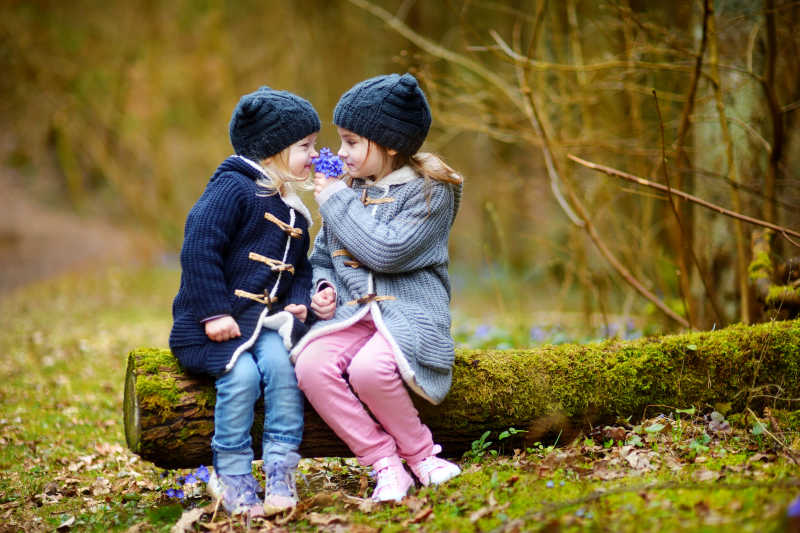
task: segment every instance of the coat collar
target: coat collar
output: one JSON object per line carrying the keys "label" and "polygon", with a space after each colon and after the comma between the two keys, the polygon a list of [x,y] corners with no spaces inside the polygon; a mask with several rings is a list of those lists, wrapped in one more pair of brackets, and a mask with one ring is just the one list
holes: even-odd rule
{"label": "coat collar", "polygon": [[[290,207],[301,213],[306,219],[310,229],[313,225],[312,217],[309,211],[295,191],[290,188],[288,188],[286,194],[279,194],[280,198]],[[261,165],[241,155],[232,156],[237,158],[259,172],[266,180],[272,182],[272,178],[267,174]]]}
{"label": "coat collar", "polygon": [[393,185],[399,185],[407,183],[419,177],[419,176],[410,166],[406,165],[390,173],[378,181],[370,180],[364,180],[366,185],[370,187],[377,187],[386,190]]}

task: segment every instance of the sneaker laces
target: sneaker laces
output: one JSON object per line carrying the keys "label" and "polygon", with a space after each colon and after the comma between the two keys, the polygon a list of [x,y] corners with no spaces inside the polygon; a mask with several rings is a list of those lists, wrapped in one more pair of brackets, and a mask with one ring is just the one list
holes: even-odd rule
{"label": "sneaker laces", "polygon": [[458,465],[435,456],[442,451],[440,445],[434,445],[431,454],[423,459],[415,463],[408,463],[411,469],[423,485],[438,484],[453,478],[461,472]]}
{"label": "sneaker laces", "polygon": [[229,475],[219,475],[223,487],[222,498],[224,506],[229,512],[233,513],[240,512],[251,506],[260,504],[260,500],[257,495],[259,484],[251,474]]}
{"label": "sneaker laces", "polygon": [[425,458],[414,466],[422,475],[427,476],[436,469],[446,466],[442,464],[437,456],[442,450],[441,445],[435,444],[429,456]]}
{"label": "sneaker laces", "polygon": [[401,472],[404,472],[402,464],[398,459],[392,462],[392,458],[385,458],[373,464],[373,471],[369,474],[377,480],[376,486],[373,493],[373,498],[380,498],[381,493],[387,490],[398,490],[402,485]]}
{"label": "sneaker laces", "polygon": [[298,453],[293,456],[288,455],[281,460],[276,460],[271,462],[265,467],[266,481],[266,492],[269,494],[275,494],[294,498],[296,495],[296,487],[295,472],[299,458]]}

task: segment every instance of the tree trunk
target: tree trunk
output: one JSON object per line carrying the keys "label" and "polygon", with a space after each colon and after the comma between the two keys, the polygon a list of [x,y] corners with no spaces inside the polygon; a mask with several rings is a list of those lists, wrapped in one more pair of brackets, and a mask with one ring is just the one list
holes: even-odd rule
{"label": "tree trunk", "polygon": [[[585,428],[625,418],[640,419],[648,406],[709,409],[726,402],[735,410],[766,405],[785,407],[800,398],[800,320],[736,326],[712,332],[699,332],[627,341],[610,341],[595,344],[547,346],[523,350],[462,350],[457,353],[452,390],[444,402],[436,407],[414,397],[422,419],[432,430],[435,441],[443,446],[445,456],[458,457],[485,431],[499,432],[512,427],[528,431],[504,442],[506,451],[560,434],[560,442],[568,441]],[[161,467],[176,468],[210,464],[215,392],[212,379],[184,375],[168,350],[142,348],[129,353],[125,388],[124,415],[127,444],[135,453]],[[306,403],[305,431],[300,453],[308,457],[353,455]],[[253,434],[255,454],[260,455],[260,431],[263,419],[263,405],[258,401]]]}

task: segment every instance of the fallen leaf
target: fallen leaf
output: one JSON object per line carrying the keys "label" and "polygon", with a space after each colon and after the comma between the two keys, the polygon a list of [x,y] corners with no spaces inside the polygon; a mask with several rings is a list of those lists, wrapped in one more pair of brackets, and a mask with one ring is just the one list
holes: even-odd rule
{"label": "fallen leaf", "polygon": [[95,450],[102,455],[119,454],[125,453],[121,445],[117,444],[112,444],[105,442],[101,442],[95,445]]}
{"label": "fallen leaf", "polygon": [[194,525],[202,516],[206,511],[206,507],[202,508],[196,508],[184,511],[178,522],[175,523],[170,530],[170,533],[186,533],[194,530]]}
{"label": "fallen leaf", "polygon": [[376,533],[381,530],[365,524],[348,524],[348,533]]}
{"label": "fallen leaf", "polygon": [[698,481],[707,481],[716,480],[720,476],[719,472],[714,471],[706,469],[701,469],[693,473],[693,478]]}
{"label": "fallen leaf", "polygon": [[370,499],[366,499],[358,505],[358,510],[363,513],[368,514],[372,513],[378,505],[378,503]]}
{"label": "fallen leaf", "polygon": [[403,502],[412,514],[418,512],[426,506],[426,500],[421,499],[414,496],[408,496],[402,500]]}
{"label": "fallen leaf", "polygon": [[57,530],[64,530],[68,529],[73,525],[75,521],[75,517],[73,516],[69,516],[69,518],[68,518],[57,527]]}
{"label": "fallen leaf", "polygon": [[486,516],[492,513],[492,509],[489,505],[475,511],[471,513],[469,518],[470,522],[474,523]]}
{"label": "fallen leaf", "polygon": [[326,526],[330,525],[334,523],[347,523],[348,521],[346,516],[342,515],[334,515],[312,512],[307,515],[307,519],[311,525],[320,526]]}
{"label": "fallen leaf", "polygon": [[428,506],[419,511],[414,517],[407,520],[402,523],[402,527],[408,527],[408,525],[422,522],[430,518],[433,513],[433,508],[430,506]]}
{"label": "fallen leaf", "polygon": [[104,478],[97,478],[94,482],[91,487],[91,492],[93,496],[100,496],[111,493],[111,485],[110,481]]}

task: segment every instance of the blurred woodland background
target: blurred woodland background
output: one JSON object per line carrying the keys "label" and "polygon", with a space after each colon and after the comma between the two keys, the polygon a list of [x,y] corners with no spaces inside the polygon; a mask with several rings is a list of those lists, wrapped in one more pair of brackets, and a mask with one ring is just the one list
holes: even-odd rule
{"label": "blurred woodland background", "polygon": [[[54,214],[77,216],[79,241],[98,240],[98,248],[132,261],[174,256],[180,246],[185,216],[219,162],[231,153],[226,126],[238,97],[264,84],[298,93],[312,101],[324,121],[318,146],[339,147],[331,113],[341,93],[358,81],[381,73],[410,71],[420,79],[433,108],[434,123],[424,150],[437,152],[465,176],[465,199],[451,241],[454,305],[519,314],[570,312],[609,324],[609,316],[643,317],[664,332],[690,326],[701,329],[766,318],[748,269],[754,257],[752,241],[764,228],[678,198],[681,190],[722,208],[785,228],[800,231],[800,0],[618,0],[506,1],[320,0],[28,1],[2,0],[0,23],[0,156],[4,207],[0,216],[0,250],[8,277],[12,264],[22,274],[43,271],[35,262],[57,260],[46,254],[48,229],[41,229],[28,262],[21,261],[25,227],[34,227]],[[798,255],[799,237],[775,232],[770,253],[780,264]],[[573,157],[662,184],[662,191],[588,168]],[[118,230],[137,234],[131,241],[95,228],[96,221],[108,221]],[[43,211],[20,209],[22,198],[44,207]],[[75,246],[65,246],[58,257],[79,253]],[[307,205],[317,207],[306,191]]]}

